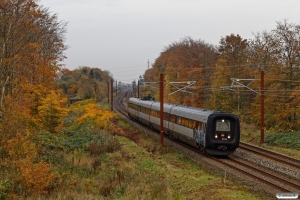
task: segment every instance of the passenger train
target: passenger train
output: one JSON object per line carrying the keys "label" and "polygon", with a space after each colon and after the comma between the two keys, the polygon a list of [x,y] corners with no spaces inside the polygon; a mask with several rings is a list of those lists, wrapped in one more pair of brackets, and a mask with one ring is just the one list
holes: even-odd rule
{"label": "passenger train", "polygon": [[[198,148],[211,155],[224,155],[226,156],[232,154],[239,145],[240,137],[240,124],[238,116],[220,111],[208,110],[197,108],[164,103],[164,133],[172,138],[179,140],[187,144]],[[128,102],[128,114],[130,118],[146,125],[156,130],[160,130],[160,102],[147,99],[147,100],[135,98],[130,98]]]}

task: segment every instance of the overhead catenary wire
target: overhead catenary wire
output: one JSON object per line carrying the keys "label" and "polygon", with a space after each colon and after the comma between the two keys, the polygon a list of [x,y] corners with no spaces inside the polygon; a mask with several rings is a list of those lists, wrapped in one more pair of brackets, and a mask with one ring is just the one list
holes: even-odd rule
{"label": "overhead catenary wire", "polygon": [[[123,67],[121,68],[125,70],[120,70],[116,73],[118,74],[131,73],[137,70],[131,68],[134,67],[146,67],[146,65],[134,65],[136,66],[132,66],[128,67],[131,69],[124,69]],[[168,69],[176,69],[176,71],[184,69],[190,69],[201,70],[211,68],[218,68],[219,66],[215,67],[190,67],[181,68],[175,67],[168,67]],[[300,90],[287,90],[283,88],[284,89],[267,89],[263,91],[276,93],[291,92],[297,92]],[[290,80],[276,79],[266,78],[265,80],[266,82],[271,81],[283,82],[300,83],[300,81],[294,80]],[[233,73],[226,73],[228,74],[224,74],[217,76],[209,77],[210,80],[218,78],[227,78],[233,75],[231,74]],[[219,67],[225,67],[229,68],[234,67],[250,67],[249,63],[245,65],[231,65],[225,66],[223,65]],[[136,79],[117,80],[120,81],[131,81],[138,80],[138,78],[134,78]],[[239,73],[246,72],[250,69],[242,69],[244,70],[239,70],[238,69]],[[198,79],[197,82],[202,81],[207,81],[207,79]],[[211,90],[220,91],[220,90],[209,88],[205,89],[207,90]],[[202,87],[203,86],[195,86],[196,88],[194,89],[198,89]],[[136,73],[137,77],[141,75],[141,73]],[[263,65],[266,66],[271,66],[274,64],[270,64],[268,65]],[[255,79],[255,81],[260,81],[260,79]],[[253,67],[252,64],[251,67]]]}

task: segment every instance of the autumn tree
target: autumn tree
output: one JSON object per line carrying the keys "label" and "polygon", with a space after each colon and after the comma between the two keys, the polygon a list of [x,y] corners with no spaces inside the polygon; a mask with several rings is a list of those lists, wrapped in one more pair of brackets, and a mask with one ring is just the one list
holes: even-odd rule
{"label": "autumn tree", "polygon": [[18,99],[19,95],[30,91],[31,85],[43,85],[43,90],[52,87],[53,80],[60,68],[59,64],[64,58],[64,51],[66,48],[63,43],[66,23],[57,21],[57,16],[49,13],[47,9],[43,8],[37,4],[35,0],[19,0],[15,1],[4,1],[0,7],[0,63],[0,85],[1,89],[0,122],[3,116],[2,110],[5,100],[8,95]]}
{"label": "autumn tree", "polygon": [[248,43],[246,39],[242,39],[241,36],[232,34],[231,35],[221,38],[219,48],[218,47],[219,54],[217,62],[216,69],[212,77],[212,89],[213,91],[210,103],[212,108],[218,110],[223,110],[228,112],[239,113],[245,113],[249,107],[251,102],[247,93],[244,93],[236,88],[233,88],[234,91],[231,90],[227,91],[223,91],[220,87],[226,86],[230,86],[232,83],[231,78],[236,78],[245,79],[254,78],[254,74],[251,74],[249,68],[248,63]]}
{"label": "autumn tree", "polygon": [[62,21],[58,21],[57,16],[52,14],[45,8],[39,6],[36,0],[17,0],[13,1],[0,1],[0,123],[0,144],[1,166],[6,166],[2,174],[1,178],[9,179],[12,185],[10,192],[20,191],[27,194],[34,194],[43,193],[49,189],[51,180],[55,177],[51,172],[50,165],[42,161],[37,158],[37,148],[34,142],[35,131],[39,128],[39,114],[43,113],[43,109],[39,110],[39,107],[44,106],[43,102],[47,96],[51,91],[56,89],[55,82],[62,67],[61,62],[65,57],[64,52],[66,48],[64,44],[64,34],[66,29],[66,23]]}
{"label": "autumn tree", "polygon": [[95,98],[98,101],[100,101],[107,97],[110,85],[110,81],[112,74],[108,71],[103,71],[98,68],[91,68],[87,66],[83,66],[76,69],[72,71],[66,69],[62,74],[62,75],[58,81],[59,86],[63,91],[66,94],[70,97],[80,96],[83,99]]}
{"label": "autumn tree", "polygon": [[63,121],[62,122],[62,117],[67,116],[68,112],[66,108],[67,102],[68,104],[68,99],[61,96],[61,95],[60,91],[54,92],[56,91],[51,91],[46,97],[41,99],[41,104],[38,108],[39,110],[40,122],[43,126],[45,130],[47,130],[52,133],[55,132],[56,128],[61,125],[62,125]]}
{"label": "autumn tree", "polygon": [[[300,47],[299,43],[300,37],[300,25],[290,23],[286,20],[277,23],[277,28],[270,32],[264,32],[261,34],[257,34],[256,37],[251,46],[253,50],[251,61],[257,69],[265,71],[265,83],[266,127],[273,129],[276,131],[299,130],[299,121],[298,116],[299,110],[298,106],[300,102],[299,95],[299,86],[300,72],[299,67]],[[253,120],[255,120],[259,114],[258,104],[259,106],[259,100],[256,100],[253,104],[253,108],[257,108],[252,110]]]}
{"label": "autumn tree", "polygon": [[79,118],[77,120],[79,124],[81,124],[87,122],[94,122],[92,123],[95,127],[99,127],[102,129],[108,130],[112,128],[113,128],[112,125],[111,120],[116,117],[116,114],[115,114],[108,110],[104,110],[99,108],[97,104],[93,103],[90,103],[85,106],[85,111],[84,115]]}
{"label": "autumn tree", "polygon": [[[171,96],[165,96],[167,102],[178,103],[188,105],[193,105],[199,107],[205,107],[209,97],[209,90],[207,90],[211,83],[209,78],[213,71],[217,56],[215,47],[201,40],[195,40],[190,37],[185,37],[178,42],[174,42],[165,48],[165,49],[156,60],[152,68],[147,70],[144,76],[145,82],[149,82],[148,80],[152,80],[151,82],[158,82],[159,73],[161,72],[165,74],[165,79],[166,83],[175,82],[196,81],[196,88],[188,90],[195,95],[192,99],[189,92],[189,94],[182,92],[178,92]],[[167,83],[166,88],[166,93],[169,94],[177,89],[173,86]]]}

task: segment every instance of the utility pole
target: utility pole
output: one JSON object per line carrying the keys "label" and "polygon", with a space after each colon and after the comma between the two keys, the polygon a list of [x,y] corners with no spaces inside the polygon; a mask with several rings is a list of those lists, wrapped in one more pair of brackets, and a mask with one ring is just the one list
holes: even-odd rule
{"label": "utility pole", "polygon": [[109,87],[110,83],[109,85],[109,79],[106,80],[107,86],[107,92],[108,102],[109,105],[110,101],[110,97],[109,99],[110,94],[109,90],[110,92],[110,85]]}
{"label": "utility pole", "polygon": [[[264,72],[265,71],[261,70],[261,77],[260,82],[261,80],[260,93],[260,101],[261,107],[260,111],[261,115],[260,124],[261,140],[260,143],[263,144],[264,142]],[[233,90],[234,92],[233,88],[246,88],[258,94],[259,92],[254,90],[249,87],[250,85],[256,79],[246,79],[230,78],[232,81],[232,85],[230,86],[224,86],[220,88],[225,89]],[[251,81],[250,83],[246,85],[241,83],[243,81]],[[239,104],[238,107],[239,109]]]}
{"label": "utility pole", "polygon": [[111,111],[113,111],[113,80],[111,77]]}
{"label": "utility pole", "polygon": [[164,74],[162,73],[160,73],[160,141],[163,146],[164,144],[164,113],[163,102],[164,104],[163,100],[164,98],[163,96],[164,92],[163,94],[164,78]]}
{"label": "utility pole", "polygon": [[116,85],[115,83],[116,87],[116,98],[117,96],[118,90],[118,86],[117,81],[116,79]]}
{"label": "utility pole", "polygon": [[260,127],[261,125],[260,129],[261,127],[261,142],[263,145],[264,141],[264,71],[261,71],[261,97],[260,102],[261,100],[260,104],[261,102],[261,122]]}
{"label": "utility pole", "polygon": [[138,94],[137,98],[141,97],[140,96],[139,92],[140,90],[139,89],[140,81],[138,81],[137,94]]}

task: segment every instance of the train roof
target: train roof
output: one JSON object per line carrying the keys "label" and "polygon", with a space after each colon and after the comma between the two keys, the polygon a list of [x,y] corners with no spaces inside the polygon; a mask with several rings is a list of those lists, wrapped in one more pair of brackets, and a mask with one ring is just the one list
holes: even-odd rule
{"label": "train roof", "polygon": [[131,98],[130,97],[129,102],[138,104],[140,100],[140,99],[135,98]]}
{"label": "train roof", "polygon": [[[170,113],[172,108],[175,106],[171,104],[164,103],[164,112]],[[152,104],[152,109],[157,110],[159,111],[160,109],[160,102],[156,102]]]}
{"label": "train roof", "polygon": [[[166,112],[178,115],[182,115],[183,113],[187,113],[192,114],[199,115],[199,114],[208,116],[209,115],[215,113],[220,113],[220,111],[211,110],[207,110],[205,109],[192,107],[179,105],[167,103],[164,103],[164,112]],[[144,100],[136,98],[131,98],[130,97],[129,102],[138,104],[139,105],[156,110],[160,111],[160,102],[151,100]]]}

